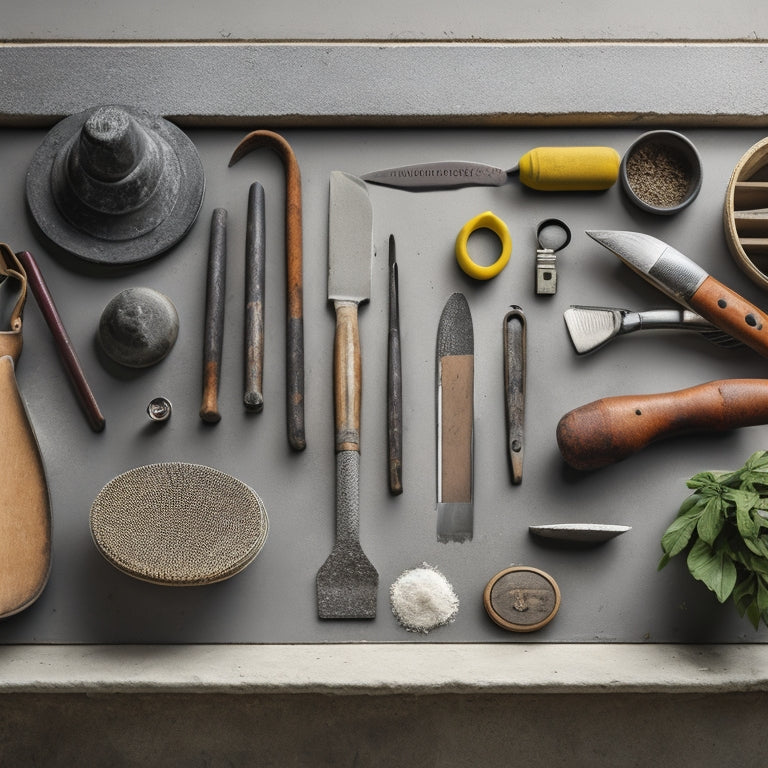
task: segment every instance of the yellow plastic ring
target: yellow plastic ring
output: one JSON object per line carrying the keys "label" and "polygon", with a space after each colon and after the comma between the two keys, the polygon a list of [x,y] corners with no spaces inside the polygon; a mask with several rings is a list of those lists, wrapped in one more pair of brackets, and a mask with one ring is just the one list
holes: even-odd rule
{"label": "yellow plastic ring", "polygon": [[[462,270],[469,276],[479,280],[488,280],[498,275],[508,262],[512,251],[512,241],[507,225],[498,217],[489,210],[468,221],[461,229],[456,239],[455,250],[457,261]],[[495,233],[501,241],[502,249],[499,258],[492,264],[488,266],[479,265],[470,258],[467,249],[467,243],[470,235],[478,229],[487,229]]]}

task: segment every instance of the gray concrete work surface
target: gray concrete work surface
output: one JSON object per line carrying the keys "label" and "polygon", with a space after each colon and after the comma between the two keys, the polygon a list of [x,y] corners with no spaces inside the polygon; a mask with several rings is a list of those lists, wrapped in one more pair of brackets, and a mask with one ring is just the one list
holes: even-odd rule
{"label": "gray concrete work surface", "polygon": [[[74,523],[57,528],[60,574],[36,607],[0,626],[0,766],[442,766],[531,764],[553,766],[763,766],[765,750],[764,714],[768,705],[768,647],[724,610],[725,643],[704,630],[708,603],[693,587],[655,627],[672,619],[677,642],[656,642],[636,631],[631,590],[608,601],[632,633],[612,643],[609,622],[584,623],[564,605],[557,642],[500,637],[481,622],[477,605],[470,610],[478,635],[465,643],[462,626],[435,640],[408,637],[394,626],[354,632],[349,643],[334,628],[318,643],[303,634],[307,620],[274,614],[286,642],[275,642],[249,613],[265,596],[235,587],[220,602],[204,601],[206,623],[192,619],[195,600],[184,596],[168,610],[144,585],[126,585],[98,561],[76,520],[104,477],[123,468],[125,454],[95,447],[55,366],[40,320],[30,306],[26,322],[39,347],[25,349],[22,388],[34,405],[44,453],[54,454],[62,434],[76,435],[72,465],[100,465],[73,491],[68,467],[56,465],[50,482],[78,502],[64,516]],[[717,164],[699,203],[709,214],[704,229],[683,218],[682,231],[715,263],[722,231],[716,223],[725,170],[768,129],[765,57],[768,23],[762,2],[644,3],[642,8],[590,0],[553,6],[483,3],[338,2],[323,8],[294,0],[265,8],[240,0],[212,3],[108,3],[95,14],[88,0],[57,2],[13,2],[0,14],[0,119],[7,137],[32,128],[36,139],[59,118],[102,101],[134,101],[195,131],[215,157],[226,159],[207,129],[284,128],[397,128],[454,129],[455,148],[466,149],[461,129],[619,129],[623,142],[651,125],[697,131]],[[746,433],[711,446],[687,442],[691,454],[673,469],[676,483],[727,448],[740,455],[761,445],[757,433]],[[125,413],[109,412],[109,425],[132,437],[119,449],[137,458],[149,442],[128,430],[145,392],[128,381]],[[601,556],[610,573],[622,544],[638,564],[636,542],[656,543],[664,517],[645,518]],[[54,289],[84,279],[96,305],[116,286],[60,270],[39,251]],[[21,204],[11,191],[0,240],[13,240],[30,230]],[[321,343],[310,358],[319,369],[328,335],[324,301],[313,293],[309,305]],[[632,382],[628,371],[650,348],[617,351],[609,366],[620,384]],[[60,300],[72,333],[82,344],[92,326],[70,296]],[[28,158],[5,144],[6,178],[21,178]],[[503,163],[503,131],[471,159]],[[723,261],[724,278],[759,303],[760,292]],[[653,296],[615,274],[610,283],[627,301]],[[332,494],[312,453],[306,463],[325,503]],[[345,155],[346,171],[368,171],[364,131],[360,153]],[[743,141],[724,149],[707,129],[742,131]],[[583,376],[573,406],[606,392]],[[328,414],[313,416],[313,445],[325,447]],[[172,261],[164,273],[153,267],[148,273],[172,286],[185,278]],[[308,217],[310,232],[323,233],[325,210],[313,202]],[[192,384],[182,387],[181,403],[193,407],[198,396],[196,357]],[[696,345],[686,348],[697,376],[710,365]],[[227,641],[218,620],[238,615],[236,640]],[[688,372],[670,365],[665,384],[688,385]],[[326,183],[325,169],[305,179],[317,199]],[[608,512],[611,481],[598,480],[600,512]],[[395,195],[377,191],[380,210],[399,211]],[[167,458],[168,437],[153,443],[150,457]],[[592,278],[563,283],[562,302]],[[646,468],[673,455],[662,449],[638,463]],[[759,364],[741,356],[737,367],[759,377]],[[264,161],[266,177],[279,184],[281,167]],[[427,206],[452,233],[455,228],[449,213]],[[229,455],[217,437],[211,464]],[[631,221],[634,215],[614,200],[612,212]],[[526,250],[526,229],[513,234],[520,253]],[[591,221],[588,209],[580,209],[565,220]],[[319,235],[308,244],[325,256],[325,243]],[[283,447],[282,409],[273,429]],[[327,403],[328,380],[312,396]],[[728,358],[718,354],[715,367],[728,372]],[[587,633],[572,643],[567,635],[575,627]],[[678,225],[652,223],[673,236]],[[632,484],[630,468],[613,475]],[[331,530],[320,526],[324,553]],[[241,579],[256,578],[260,560]],[[519,146],[507,140],[509,163]],[[557,553],[532,550],[553,563]],[[540,211],[532,209],[523,223],[528,227]],[[89,366],[96,352],[82,345]],[[258,178],[253,159],[245,176]],[[685,611],[695,618],[685,634]],[[577,576],[589,585],[595,571]],[[431,503],[431,487],[418,503]],[[154,387],[168,380],[148,377]],[[82,604],[72,598],[83,587]]]}

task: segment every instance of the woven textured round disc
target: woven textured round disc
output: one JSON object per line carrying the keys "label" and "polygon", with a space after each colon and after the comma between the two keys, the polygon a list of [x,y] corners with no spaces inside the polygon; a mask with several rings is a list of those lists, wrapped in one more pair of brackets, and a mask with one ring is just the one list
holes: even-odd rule
{"label": "woven textured round disc", "polygon": [[90,522],[93,539],[101,554],[114,566],[130,576],[157,584],[183,586],[208,584],[226,579],[244,569],[261,550],[268,534],[268,517],[262,501],[252,489],[233,477],[207,466],[177,462],[145,465],[128,471],[114,478],[99,492],[90,509]]}

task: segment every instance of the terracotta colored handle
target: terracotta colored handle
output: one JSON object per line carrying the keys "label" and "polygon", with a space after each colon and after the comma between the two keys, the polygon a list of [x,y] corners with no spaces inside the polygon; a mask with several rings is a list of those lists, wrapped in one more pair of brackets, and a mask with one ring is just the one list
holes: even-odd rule
{"label": "terracotta colored handle", "polygon": [[340,302],[335,302],[336,316],[336,326],[334,344],[334,391],[336,443],[336,451],[360,451],[360,420],[362,377],[362,369],[358,322],[358,305],[353,302]]}
{"label": "terracotta colored handle", "polygon": [[683,433],[701,431],[726,431],[731,429],[768,423],[768,379],[729,379],[710,382],[674,392],[646,395],[633,395],[605,398],[580,407],[563,416],[557,426],[557,441],[564,461],[576,470],[594,470],[628,457],[656,440]]}
{"label": "terracotta colored handle", "polygon": [[710,276],[706,278],[688,302],[692,308],[719,328],[741,341],[762,355],[768,357],[768,316],[748,301]]}

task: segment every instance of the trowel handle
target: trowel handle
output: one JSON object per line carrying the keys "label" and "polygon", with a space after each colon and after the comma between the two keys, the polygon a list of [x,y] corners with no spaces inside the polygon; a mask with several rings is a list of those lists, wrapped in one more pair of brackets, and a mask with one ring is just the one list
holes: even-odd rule
{"label": "trowel handle", "polygon": [[674,392],[646,395],[633,395],[604,398],[572,410],[561,418],[556,430],[559,449],[566,463],[577,470],[594,470],[628,457],[656,440],[684,433],[702,431],[726,431],[731,429],[768,423],[768,379],[727,379],[710,382]]}

